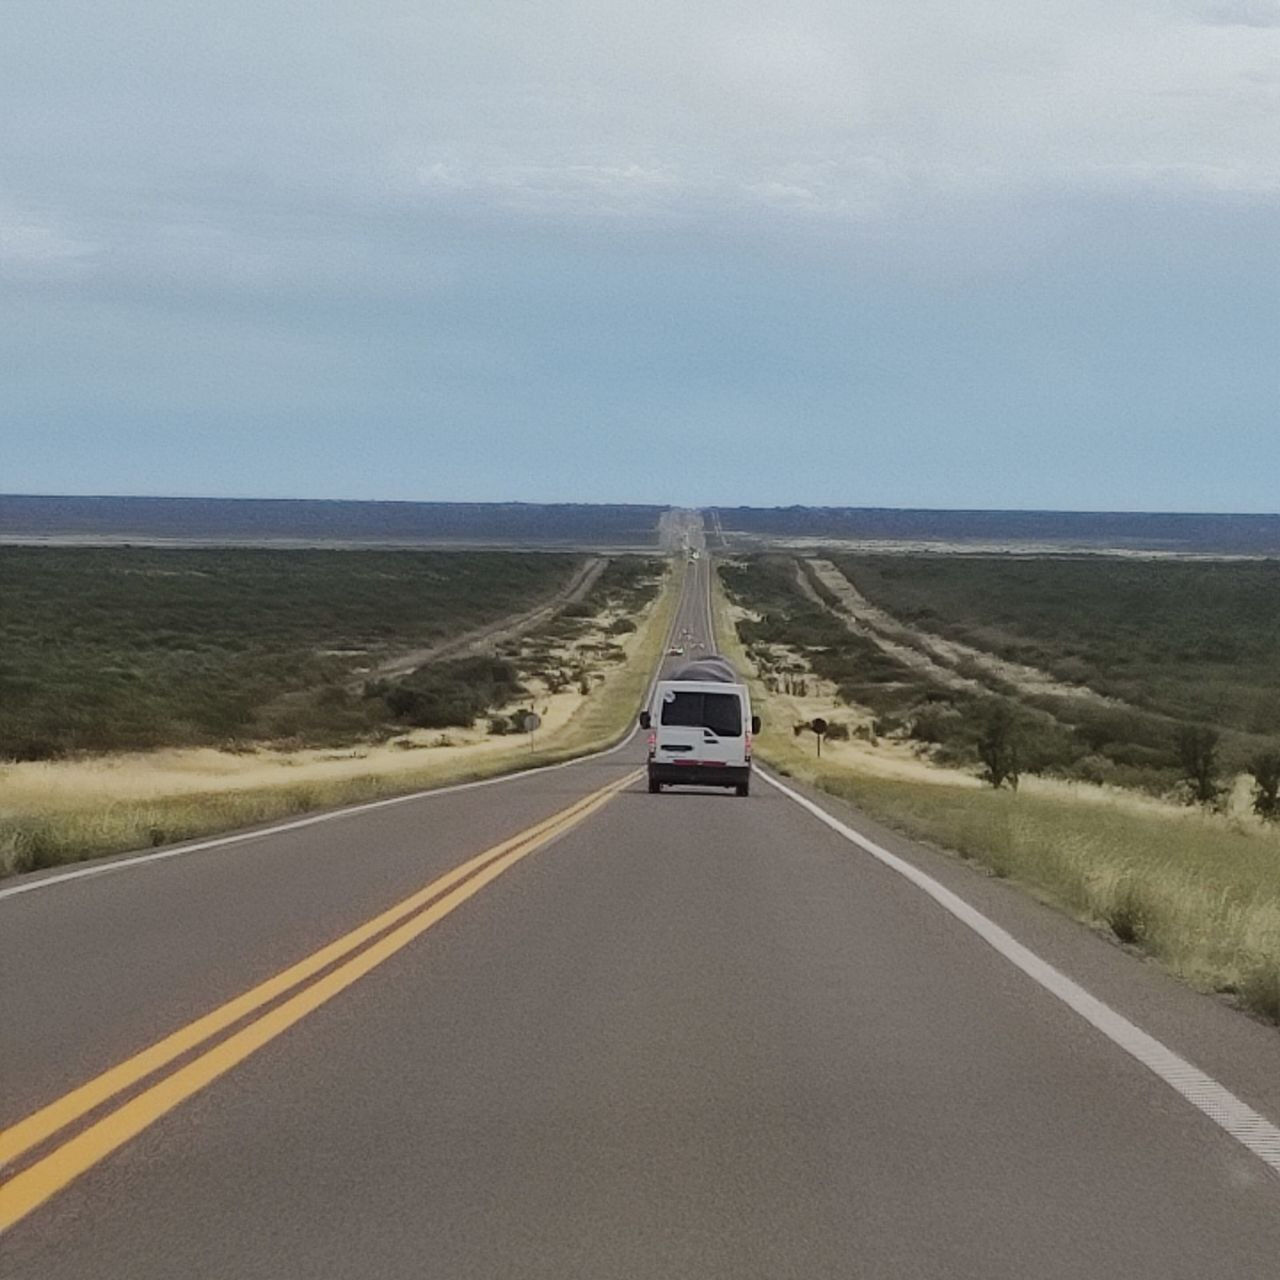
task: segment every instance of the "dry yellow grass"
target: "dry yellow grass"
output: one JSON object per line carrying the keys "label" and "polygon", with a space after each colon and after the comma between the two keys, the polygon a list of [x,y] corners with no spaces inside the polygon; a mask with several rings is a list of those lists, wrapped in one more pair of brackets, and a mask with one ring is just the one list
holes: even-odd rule
{"label": "dry yellow grass", "polygon": [[265,822],[306,811],[469,780],[569,758],[606,747],[627,731],[661,653],[679,593],[681,570],[669,574],[657,599],[637,619],[637,630],[621,640],[626,660],[610,668],[588,696],[573,688],[554,694],[535,690],[534,705],[544,721],[531,744],[527,736],[488,736],[483,729],[414,731],[382,745],[362,744],[345,749],[221,751],[210,749],[180,749],[0,766],[0,874],[181,840]]}

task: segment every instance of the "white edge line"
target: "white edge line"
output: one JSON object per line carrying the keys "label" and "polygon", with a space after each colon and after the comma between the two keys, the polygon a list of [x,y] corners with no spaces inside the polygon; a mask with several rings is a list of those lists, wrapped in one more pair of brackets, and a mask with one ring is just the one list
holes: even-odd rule
{"label": "white edge line", "polygon": [[[620,741],[605,749],[558,762],[462,783],[427,789],[344,807],[251,831],[236,833],[106,862],[93,863],[0,889],[1,900],[71,881],[103,875],[188,854],[264,838],[396,805],[519,780],[535,774],[579,765],[611,755],[629,745],[639,730],[634,722],[631,729]],[[642,706],[649,704],[683,606],[683,594],[677,601],[657,665],[649,683]]]}
{"label": "white edge line", "polygon": [[810,813],[822,823],[925,892],[945,910],[977,934],[996,951],[1146,1068],[1280,1175],[1280,1129],[1212,1078],[1190,1063],[1035,954],[965,900],[904,859],[888,851],[831,815],[817,804],[758,768],[758,776]]}

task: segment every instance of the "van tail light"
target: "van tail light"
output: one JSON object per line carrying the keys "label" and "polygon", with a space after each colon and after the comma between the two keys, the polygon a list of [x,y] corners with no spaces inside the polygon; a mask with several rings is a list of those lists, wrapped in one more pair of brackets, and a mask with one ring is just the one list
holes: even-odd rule
{"label": "van tail light", "polygon": [[651,731],[648,735],[647,746],[648,744],[648,751],[651,756],[656,753],[656,746],[657,742],[656,731]]}
{"label": "van tail light", "polygon": [[750,759],[752,751],[752,735],[749,730],[745,732],[745,755],[747,759]]}

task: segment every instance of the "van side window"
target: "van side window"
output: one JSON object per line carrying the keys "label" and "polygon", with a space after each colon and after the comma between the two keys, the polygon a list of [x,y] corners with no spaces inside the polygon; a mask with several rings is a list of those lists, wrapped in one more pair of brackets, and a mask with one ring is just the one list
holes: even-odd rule
{"label": "van side window", "polygon": [[706,727],[719,736],[737,737],[742,735],[741,699],[733,693],[676,692],[673,700],[662,702],[661,723],[665,726]]}

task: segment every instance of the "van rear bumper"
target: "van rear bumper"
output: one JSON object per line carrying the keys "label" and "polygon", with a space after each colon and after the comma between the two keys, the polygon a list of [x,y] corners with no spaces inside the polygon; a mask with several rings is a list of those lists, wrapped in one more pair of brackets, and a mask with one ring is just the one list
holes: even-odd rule
{"label": "van rear bumper", "polygon": [[736,787],[749,781],[751,766],[727,766],[696,764],[670,764],[650,761],[648,765],[648,781],[666,785],[714,786]]}

